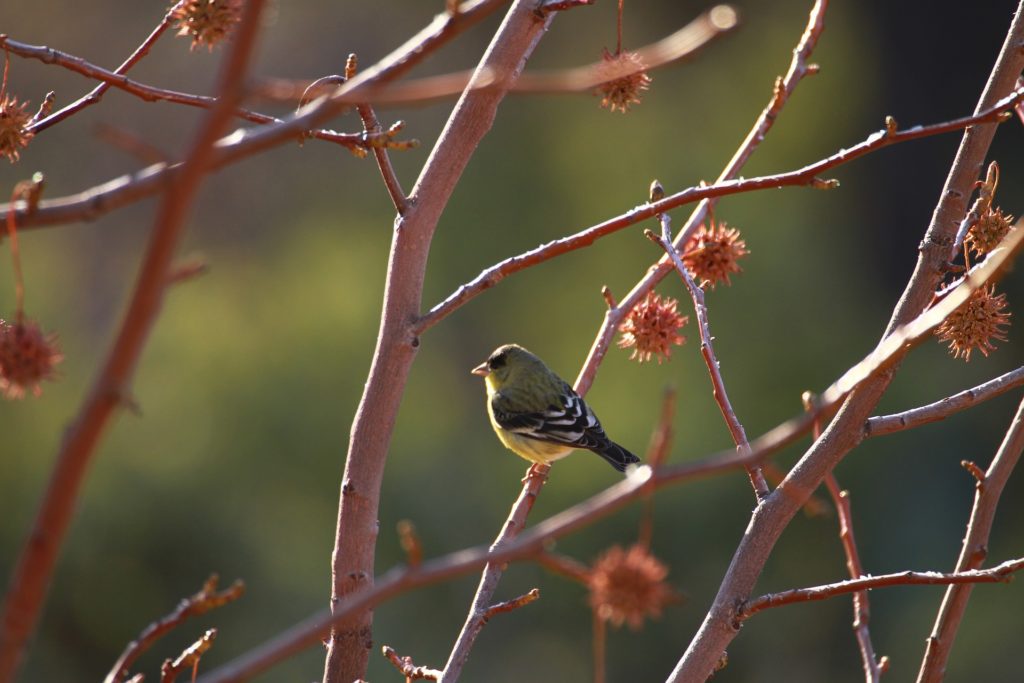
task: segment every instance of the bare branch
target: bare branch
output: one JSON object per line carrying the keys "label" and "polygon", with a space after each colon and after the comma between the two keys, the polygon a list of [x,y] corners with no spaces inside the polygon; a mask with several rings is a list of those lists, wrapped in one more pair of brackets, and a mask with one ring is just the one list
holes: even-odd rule
{"label": "bare branch", "polygon": [[[149,86],[129,79],[118,72],[112,72],[92,64],[81,58],[48,47],[28,45],[0,35],[0,46],[19,56],[34,58],[46,63],[56,64],[103,83],[92,92],[97,92],[100,87],[116,87],[147,102],[164,101],[187,106],[210,109],[216,104],[216,97],[197,95]],[[338,144],[350,149],[361,149],[374,146],[379,141],[387,144],[382,132],[369,133],[340,133],[329,130],[314,130],[304,133],[308,136]],[[99,98],[91,99],[91,94],[34,125],[32,129],[42,130],[61,121],[87,105],[97,102]],[[238,118],[261,125],[281,123],[282,119],[236,106],[233,115]]]}
{"label": "bare branch", "polygon": [[[477,637],[491,615],[491,600],[504,571],[504,563],[495,561],[487,564],[482,576],[469,613],[450,654],[440,679],[441,683],[452,683],[458,679]],[[547,479],[551,467],[546,465],[533,465],[528,471],[522,491],[514,504],[507,520],[491,547],[491,553],[498,551],[511,544],[525,527],[526,519],[540,491]]]}
{"label": "bare branch", "polygon": [[865,424],[864,428],[866,437],[885,435],[942,420],[954,414],[999,396],[1024,384],[1024,366],[984,383],[927,405],[890,415],[871,417]]}
{"label": "bare branch", "polygon": [[195,642],[189,646],[174,660],[166,659],[161,668],[161,683],[173,683],[179,674],[191,668],[194,675],[203,654],[210,649],[217,634],[217,629],[209,629]]}
{"label": "bare branch", "polygon": [[382,649],[383,654],[408,681],[415,680],[439,680],[441,675],[440,671],[423,666],[416,666],[411,657],[400,657],[394,649],[385,644]]}
{"label": "bare branch", "polygon": [[237,581],[228,588],[218,592],[219,577],[215,574],[208,578],[199,592],[181,601],[171,613],[146,627],[137,638],[128,645],[104,680],[104,683],[120,683],[125,679],[132,664],[158,640],[190,617],[201,615],[213,609],[218,608],[241,597],[246,587],[242,581]]}
{"label": "bare branch", "polygon": [[529,592],[511,600],[505,601],[492,605],[487,611],[483,620],[487,621],[497,614],[513,611],[529,604],[540,598],[540,592],[538,588],[532,588]]}
{"label": "bare branch", "polygon": [[[988,541],[998,503],[1008,478],[1016,466],[1024,449],[1024,401],[1022,401],[989,468],[977,482],[974,503],[961,551],[956,567],[956,572],[963,573],[975,570],[982,565],[987,555]],[[917,683],[937,683],[943,679],[951,649],[971,593],[971,586],[950,586],[945,595],[927,644]],[[987,571],[996,573],[1005,563]]]}
{"label": "bare branch", "polygon": [[[104,93],[111,87],[110,83],[105,82],[99,84],[85,96],[52,114],[47,114],[34,122],[30,128],[33,133],[37,133],[63,120],[87,107],[100,101]],[[181,3],[180,0],[169,8],[161,21],[150,34],[122,64],[112,73],[116,76],[122,76],[147,55],[154,44],[170,26],[174,12]],[[4,36],[0,36],[0,42],[4,42]],[[6,42],[8,49],[15,52]]]}
{"label": "bare branch", "polygon": [[[671,229],[670,220],[667,214],[660,214],[659,218],[662,225],[661,237],[649,230],[644,233],[663,249],[670,258],[691,296],[698,322],[699,333],[701,340],[701,352],[711,378],[713,396],[723,415],[738,452],[742,454],[749,451],[749,443],[744,429],[729,400],[720,368],[713,346],[713,337],[711,333],[703,291],[696,283],[684,264],[671,240]],[[747,472],[757,500],[759,504],[770,494],[770,489],[758,464],[747,465]]]}
{"label": "bare branch", "polygon": [[876,588],[907,585],[959,585],[981,583],[996,583],[1007,582],[1012,579],[1014,573],[1024,569],[1024,558],[1007,561],[990,569],[960,571],[951,573],[907,571],[885,575],[863,577],[825,585],[796,589],[765,595],[752,600],[741,606],[737,614],[737,621],[741,622],[765,609],[797,603],[824,600],[837,596]]}
{"label": "bare branch", "polygon": [[84,477],[102,435],[129,388],[150,331],[161,308],[172,261],[190,206],[205,175],[215,142],[223,132],[241,95],[241,88],[255,42],[264,0],[250,0],[243,9],[242,17],[218,75],[218,103],[201,124],[190,145],[181,171],[162,198],[153,230],[132,296],[118,333],[105,362],[73,424],[67,430],[32,527],[18,557],[6,597],[0,631],[0,680],[11,680],[38,619],[57,560],[58,553],[68,529]]}

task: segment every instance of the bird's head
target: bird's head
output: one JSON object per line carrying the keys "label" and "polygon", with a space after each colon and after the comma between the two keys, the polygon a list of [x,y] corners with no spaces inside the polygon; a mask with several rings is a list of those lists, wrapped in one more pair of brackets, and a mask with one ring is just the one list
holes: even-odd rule
{"label": "bird's head", "polygon": [[499,388],[512,378],[524,373],[540,368],[546,373],[546,367],[540,359],[524,348],[515,344],[506,344],[493,351],[486,361],[471,370],[472,374],[484,377],[489,385],[494,388]]}

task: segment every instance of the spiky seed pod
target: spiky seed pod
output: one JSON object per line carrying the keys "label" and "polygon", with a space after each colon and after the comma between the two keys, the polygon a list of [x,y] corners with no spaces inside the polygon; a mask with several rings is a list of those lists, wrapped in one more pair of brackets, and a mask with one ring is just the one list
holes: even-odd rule
{"label": "spiky seed pod", "polygon": [[243,0],[186,0],[172,12],[172,18],[178,23],[178,36],[190,36],[192,40],[191,50],[205,44],[210,51],[227,36],[240,19]]}
{"label": "spiky seed pod", "polygon": [[663,298],[651,290],[630,312],[618,329],[622,334],[617,346],[624,349],[633,348],[630,359],[645,362],[656,356],[659,364],[665,359],[670,359],[673,345],[682,345],[687,339],[676,331],[688,322],[688,316],[682,315],[677,311],[678,301],[672,298]]}
{"label": "spiky seed pod", "polygon": [[44,334],[38,324],[30,320],[12,323],[0,319],[0,392],[6,399],[21,399],[29,389],[37,396],[42,392],[40,382],[54,378],[55,367],[63,358],[58,348],[55,334]]}
{"label": "spiky seed pod", "polygon": [[610,548],[597,559],[592,568],[588,582],[590,604],[599,618],[617,627],[625,623],[635,630],[640,628],[646,618],[660,616],[665,606],[679,600],[679,595],[665,580],[669,570],[667,566],[649,552],[646,547],[636,544],[627,549],[617,545]]}
{"label": "spiky seed pod", "polygon": [[743,272],[738,263],[739,259],[749,254],[745,242],[736,228],[729,228],[725,222],[716,223],[712,222],[710,228],[702,224],[690,240],[683,254],[683,262],[702,286],[709,284],[713,290],[718,282],[724,282],[727,286],[731,285],[730,274]]}
{"label": "spiky seed pod", "polygon": [[994,349],[993,340],[1006,341],[1006,327],[1010,325],[1010,313],[1003,310],[1007,305],[1005,294],[996,295],[993,286],[977,290],[968,301],[948,317],[935,331],[940,340],[949,344],[950,354],[969,362],[972,350],[977,350],[986,356]]}
{"label": "spiky seed pod", "polygon": [[596,88],[595,93],[602,96],[601,106],[610,110],[626,113],[631,105],[640,103],[642,91],[647,90],[652,80],[647,73],[645,64],[638,54],[631,52],[610,53],[605,49],[598,71],[599,75],[603,82]]}
{"label": "spiky seed pod", "polygon": [[26,147],[34,134],[28,130],[32,115],[28,111],[28,102],[19,103],[16,97],[5,95],[0,100],[0,155],[6,156],[11,163],[18,162],[20,155],[20,150]]}
{"label": "spiky seed pod", "polygon": [[983,256],[996,247],[1003,239],[1012,227],[1014,218],[1010,215],[1004,215],[1001,209],[997,207],[988,209],[975,224],[971,226],[965,239],[966,246],[979,256]]}

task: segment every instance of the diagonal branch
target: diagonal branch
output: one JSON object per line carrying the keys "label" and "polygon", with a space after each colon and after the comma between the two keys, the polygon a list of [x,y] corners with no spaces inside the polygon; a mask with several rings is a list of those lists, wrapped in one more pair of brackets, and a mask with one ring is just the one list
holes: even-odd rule
{"label": "diagonal branch", "polygon": [[[104,81],[83,97],[67,106],[33,123],[28,129],[33,133],[38,133],[51,126],[56,124],[87,107],[99,102],[102,97],[112,84]],[[168,9],[160,23],[153,30],[150,34],[122,64],[112,73],[116,76],[122,76],[126,73],[147,55],[154,44],[171,25],[174,12],[182,2],[179,0]],[[7,49],[16,54],[20,54],[4,36],[0,36],[0,42]]]}
{"label": "diagonal branch", "polygon": [[58,554],[76,508],[77,497],[89,465],[100,440],[119,406],[123,404],[147,339],[160,310],[172,262],[191,205],[199,189],[216,141],[228,124],[233,109],[242,96],[242,85],[255,43],[264,0],[248,1],[218,77],[219,100],[200,126],[188,150],[182,169],[161,200],[150,241],[131,298],[119,331],[101,371],[64,438],[34,522],[18,558],[6,596],[0,628],[0,681],[11,681],[39,617],[50,584]]}
{"label": "diagonal branch", "polygon": [[133,663],[159,639],[190,617],[198,616],[238,599],[243,594],[245,587],[242,581],[237,581],[228,588],[221,591],[217,590],[219,578],[216,574],[208,578],[199,592],[181,601],[171,613],[146,627],[139,636],[128,645],[104,680],[104,683],[120,683],[124,681]]}
{"label": "diagonal branch", "polygon": [[[651,231],[644,233],[662,248],[669,257],[691,296],[698,323],[699,334],[701,341],[701,353],[711,377],[713,396],[723,415],[738,452],[742,454],[748,452],[750,447],[745,431],[729,400],[720,368],[714,349],[703,291],[696,283],[684,264],[676,248],[671,240],[671,226],[668,214],[659,214],[662,227],[661,237]],[[759,465],[751,464],[746,469],[759,505],[771,492]]]}
{"label": "diagonal branch", "polygon": [[[477,637],[482,630],[492,612],[491,600],[504,571],[504,563],[500,561],[487,562],[466,621],[460,632],[439,680],[440,683],[454,683],[459,677]],[[546,465],[535,465],[530,468],[524,482],[523,490],[513,506],[509,516],[501,531],[488,552],[492,554],[511,544],[525,527],[526,519],[540,491],[547,479],[551,467]]]}

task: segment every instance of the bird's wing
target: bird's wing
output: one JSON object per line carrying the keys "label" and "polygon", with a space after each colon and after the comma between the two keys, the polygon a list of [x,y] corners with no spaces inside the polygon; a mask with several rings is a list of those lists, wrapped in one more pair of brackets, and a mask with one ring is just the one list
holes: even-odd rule
{"label": "bird's wing", "polygon": [[521,435],[543,441],[587,449],[603,447],[608,441],[603,429],[594,414],[581,397],[567,385],[559,398],[559,405],[549,405],[545,411],[526,412],[514,410],[510,402],[499,391],[492,396],[491,406],[495,421],[503,428]]}

